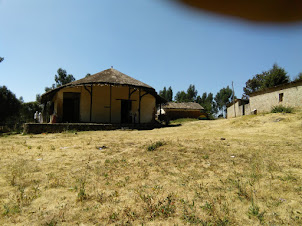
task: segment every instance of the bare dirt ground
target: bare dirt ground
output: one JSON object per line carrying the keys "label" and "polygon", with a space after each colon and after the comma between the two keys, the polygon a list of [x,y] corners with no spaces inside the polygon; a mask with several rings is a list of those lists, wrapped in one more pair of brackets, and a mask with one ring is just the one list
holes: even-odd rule
{"label": "bare dirt ground", "polygon": [[139,224],[158,225],[206,224],[217,225],[278,225],[283,224],[302,225],[302,111],[297,111],[292,114],[268,114],[225,120],[185,122],[182,126],[142,131],[129,131],[67,132],[58,134],[18,135],[0,137],[0,225],[16,224],[21,225],[102,225],[106,224],[121,225],[135,225]]}

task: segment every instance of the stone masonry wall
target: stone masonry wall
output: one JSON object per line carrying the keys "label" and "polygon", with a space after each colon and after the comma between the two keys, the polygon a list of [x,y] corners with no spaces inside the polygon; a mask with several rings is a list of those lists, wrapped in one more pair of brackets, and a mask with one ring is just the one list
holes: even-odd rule
{"label": "stone masonry wall", "polygon": [[263,112],[270,112],[273,106],[282,105],[288,107],[301,107],[302,105],[302,86],[295,86],[297,87],[292,87],[275,91],[262,94],[250,97],[250,104],[251,110],[252,110],[256,109],[258,113]]}
{"label": "stone masonry wall", "polygon": [[231,106],[227,108],[227,118],[233,118],[235,117],[235,113],[236,111],[236,117],[239,117],[245,115],[249,115],[251,114],[251,110],[250,105],[251,104],[239,105],[239,101],[235,103],[235,110],[234,109],[234,105],[231,105]]}

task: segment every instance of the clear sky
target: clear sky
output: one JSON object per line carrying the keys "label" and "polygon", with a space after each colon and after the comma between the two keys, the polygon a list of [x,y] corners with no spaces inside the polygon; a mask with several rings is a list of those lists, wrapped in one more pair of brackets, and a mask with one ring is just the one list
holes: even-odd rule
{"label": "clear sky", "polygon": [[275,63],[284,68],[292,78],[302,71],[302,23],[286,25],[260,25],[215,15],[182,7],[166,0],[19,0],[0,0],[0,55],[6,59],[0,64],[0,85],[5,85],[18,97],[22,96],[26,102],[35,100],[36,93],[44,94],[44,88],[54,83],[54,76],[58,68],[63,68],[77,79],[84,77],[88,73],[92,74],[102,71],[111,67],[152,86],[158,91],[165,86],[171,86],[175,95],[177,91],[186,90],[190,84],[195,84],[200,95],[204,92],[211,92],[215,95],[220,89],[229,85],[234,81],[235,93],[237,97],[241,97],[245,82],[254,75],[270,68]]}

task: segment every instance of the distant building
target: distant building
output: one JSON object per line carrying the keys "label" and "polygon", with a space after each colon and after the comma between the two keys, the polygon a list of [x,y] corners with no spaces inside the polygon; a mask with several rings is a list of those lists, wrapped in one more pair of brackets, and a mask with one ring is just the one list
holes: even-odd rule
{"label": "distant building", "polygon": [[264,112],[270,112],[273,107],[280,105],[287,107],[302,107],[302,81],[296,81],[298,82],[293,82],[273,87],[260,91],[255,92],[250,94],[249,102],[244,101],[239,99],[235,101],[235,108],[233,103],[227,106],[227,118],[237,117],[239,116],[251,114],[253,112],[263,113]]}
{"label": "distant building", "polygon": [[247,115],[251,114],[251,108],[250,110],[249,100],[241,99],[236,99],[235,102],[235,104],[233,103],[228,104],[227,107],[227,118],[239,117],[240,116]]}
{"label": "distant building", "polygon": [[[202,112],[204,109],[200,104],[192,102],[174,103],[176,102],[167,102],[169,103],[163,105],[161,114],[165,114],[170,120],[174,120],[180,118],[197,118],[201,116],[202,117],[206,117],[205,113]],[[159,110],[158,113],[159,114],[160,114]]]}
{"label": "distant building", "polygon": [[46,104],[47,102],[51,103],[51,109],[49,114],[53,116],[51,120],[54,123],[58,122],[69,123],[87,122],[100,123],[118,123],[122,124],[137,123],[150,123],[154,122],[157,104],[165,103],[166,101],[157,94],[154,88],[146,84],[120,72],[111,68],[101,72],[67,84],[47,92],[42,95],[42,103]]}

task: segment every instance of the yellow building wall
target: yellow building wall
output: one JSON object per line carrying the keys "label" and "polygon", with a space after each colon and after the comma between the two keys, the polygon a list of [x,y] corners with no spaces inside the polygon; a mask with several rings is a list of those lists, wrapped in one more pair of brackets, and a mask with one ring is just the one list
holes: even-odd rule
{"label": "yellow building wall", "polygon": [[[104,85],[94,85],[92,91],[92,114],[91,121],[99,123],[110,123],[110,86]],[[53,99],[54,103],[54,108],[59,120],[63,118],[63,92],[72,92],[81,93],[80,98],[80,122],[90,122],[90,103],[91,101],[89,92],[82,86],[78,86],[80,87],[64,88],[57,92]],[[129,92],[129,87],[125,86],[111,86],[111,123],[121,123],[121,99],[128,100]],[[141,100],[141,123],[149,123],[153,122],[155,116],[156,106],[156,100],[154,96],[148,94],[143,96]],[[139,102],[139,90],[136,90],[131,96],[130,100],[132,100],[132,107],[131,112],[136,115],[136,123],[138,123],[139,118],[138,114]],[[87,85],[87,89],[91,90],[91,87]],[[146,92],[141,91],[141,96]],[[130,92],[134,91],[130,88]]]}
{"label": "yellow building wall", "polygon": [[142,98],[141,103],[141,123],[147,123],[151,122],[155,120],[156,106],[156,102],[155,98],[151,95],[146,95]]}
{"label": "yellow building wall", "polygon": [[[110,121],[110,87],[108,86],[101,86],[95,85],[97,86],[93,86],[92,95],[92,122],[98,122],[109,123]],[[84,110],[88,112],[89,115],[90,113],[90,100],[88,104],[88,109]]]}
{"label": "yellow building wall", "polygon": [[63,117],[63,94],[64,92],[68,92],[81,93],[80,100],[80,121],[86,121],[89,116],[85,110],[87,107],[87,101],[89,97],[90,99],[89,93],[83,88],[85,87],[74,87],[70,88],[64,88],[58,91],[54,97],[53,99],[54,105],[54,109],[58,117],[59,122]]}

